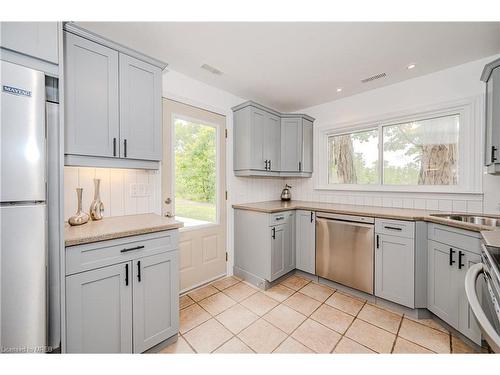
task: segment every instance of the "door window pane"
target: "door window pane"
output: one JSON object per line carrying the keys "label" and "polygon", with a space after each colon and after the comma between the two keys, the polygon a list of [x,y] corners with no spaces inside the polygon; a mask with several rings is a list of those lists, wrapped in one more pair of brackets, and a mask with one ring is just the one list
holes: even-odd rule
{"label": "door window pane", "polygon": [[458,149],[459,127],[459,114],[393,125],[383,127],[383,178],[384,184],[395,185],[456,185],[458,181]]}
{"label": "door window pane", "polygon": [[217,132],[215,127],[178,118],[174,118],[175,130],[174,141],[175,163],[175,212],[177,220],[184,222],[185,226],[193,226],[217,222],[216,198],[217,194],[217,173],[216,169],[217,161]]}
{"label": "door window pane", "polygon": [[378,177],[378,161],[379,157],[378,144],[378,130],[376,129],[342,135],[328,136],[328,180],[329,184],[377,184],[379,180]]}

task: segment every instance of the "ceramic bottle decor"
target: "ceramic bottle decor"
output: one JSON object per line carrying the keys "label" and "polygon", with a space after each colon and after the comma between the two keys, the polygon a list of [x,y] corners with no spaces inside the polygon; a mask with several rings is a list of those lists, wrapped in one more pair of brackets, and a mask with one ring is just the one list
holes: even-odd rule
{"label": "ceramic bottle decor", "polygon": [[90,207],[90,215],[93,221],[94,220],[101,220],[103,217],[104,206],[100,198],[100,179],[94,179],[94,199],[91,204]]}
{"label": "ceramic bottle decor", "polygon": [[76,188],[78,205],[77,212],[72,216],[68,219],[68,223],[73,226],[81,225],[87,223],[89,219],[89,214],[86,213],[82,211],[82,193],[83,189],[81,188]]}

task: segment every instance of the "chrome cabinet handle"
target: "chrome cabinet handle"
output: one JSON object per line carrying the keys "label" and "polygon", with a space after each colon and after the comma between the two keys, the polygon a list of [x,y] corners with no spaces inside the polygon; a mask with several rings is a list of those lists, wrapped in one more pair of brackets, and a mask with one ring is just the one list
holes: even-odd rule
{"label": "chrome cabinet handle", "polygon": [[138,261],[137,263],[138,271],[137,276],[138,282],[141,282],[141,261]]}
{"label": "chrome cabinet handle", "polygon": [[272,229],[272,238],[275,239],[276,239],[276,230],[274,226]]}
{"label": "chrome cabinet handle", "polygon": [[116,138],[113,138],[113,156],[116,157]]}

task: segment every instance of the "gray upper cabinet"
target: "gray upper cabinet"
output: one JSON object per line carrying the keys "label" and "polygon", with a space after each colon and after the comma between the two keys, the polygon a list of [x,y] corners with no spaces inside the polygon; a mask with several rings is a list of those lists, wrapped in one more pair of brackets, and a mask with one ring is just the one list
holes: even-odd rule
{"label": "gray upper cabinet", "polygon": [[66,72],[65,111],[66,115],[65,128],[65,154],[86,155],[104,157],[118,157],[119,138],[120,134],[119,125],[119,105],[118,98],[119,88],[118,65],[118,52],[96,43],[69,33],[65,33],[65,68]]}
{"label": "gray upper cabinet", "polygon": [[302,172],[308,173],[312,173],[313,169],[313,122],[303,115],[299,115],[292,117],[292,115],[287,115],[281,118],[281,135],[282,139],[281,148],[281,171],[285,173],[297,173],[298,175]]}
{"label": "gray upper cabinet", "polygon": [[106,267],[73,275],[66,278],[66,352],[71,353],[132,353],[132,285],[131,262]]}
{"label": "gray upper cabinet", "polygon": [[65,75],[65,111],[66,115],[65,128],[65,165],[103,167],[158,169],[162,156],[162,71],[164,64],[90,33],[86,32],[71,24],[65,24],[64,41]]}
{"label": "gray upper cabinet", "polygon": [[312,127],[314,119],[306,115],[288,115],[280,113],[256,103],[249,101],[233,108],[234,116],[234,137],[233,141],[234,153],[234,171],[236,176],[271,176],[310,177],[312,172],[313,137]]}
{"label": "gray upper cabinet", "polygon": [[162,118],[161,100],[162,96],[161,87],[161,69],[124,54],[119,53],[120,89],[120,157],[145,160],[162,160],[162,139],[161,132],[162,126],[161,122]]}
{"label": "gray upper cabinet", "polygon": [[303,271],[313,274],[315,274],[315,212],[311,211],[298,210],[296,213],[296,268]]}
{"label": "gray upper cabinet", "polygon": [[57,22],[0,22],[1,31],[0,46],[4,48],[55,64],[59,64],[58,49],[58,43],[59,27]]}
{"label": "gray upper cabinet", "polygon": [[300,164],[302,161],[301,155],[302,143],[302,118],[298,117],[294,117],[290,118],[281,118],[281,155],[282,163],[281,167],[282,171],[291,172],[300,172]]}
{"label": "gray upper cabinet", "polygon": [[133,278],[133,325],[134,353],[141,353],[162,341],[176,334],[179,328],[178,267],[178,251],[159,254],[143,258],[133,261],[133,265],[135,274]]}
{"label": "gray upper cabinet", "polygon": [[499,59],[492,62],[486,66],[481,77],[482,80],[486,82],[486,103],[485,107],[486,113],[485,148],[485,164],[489,173],[496,174],[500,173],[500,59]]}
{"label": "gray upper cabinet", "polygon": [[415,247],[413,238],[409,238],[377,233],[376,238],[375,261],[375,296],[386,299],[411,308],[415,308]]}

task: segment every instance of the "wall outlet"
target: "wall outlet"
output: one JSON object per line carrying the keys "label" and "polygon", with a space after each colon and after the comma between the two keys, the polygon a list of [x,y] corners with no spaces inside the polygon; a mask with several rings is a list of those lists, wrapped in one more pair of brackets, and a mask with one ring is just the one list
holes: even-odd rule
{"label": "wall outlet", "polygon": [[130,185],[130,196],[133,198],[145,197],[149,197],[151,193],[150,192],[150,188],[149,184],[145,183],[133,183],[131,184]]}

